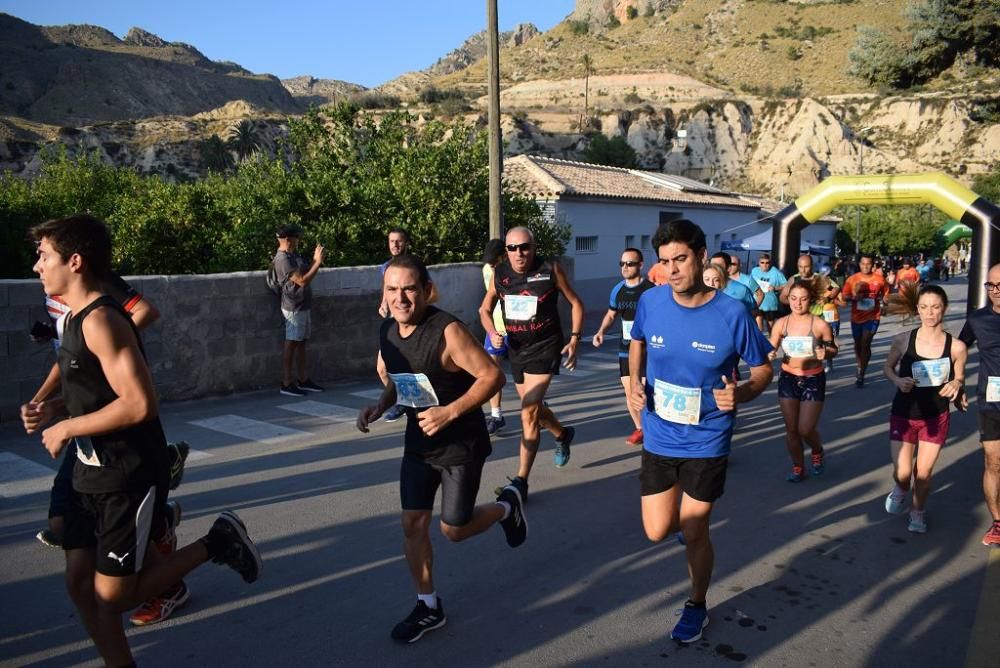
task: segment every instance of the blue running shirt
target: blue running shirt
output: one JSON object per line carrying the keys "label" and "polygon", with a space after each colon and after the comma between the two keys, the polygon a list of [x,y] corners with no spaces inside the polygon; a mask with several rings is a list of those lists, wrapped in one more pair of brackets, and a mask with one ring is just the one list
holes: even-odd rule
{"label": "blue running shirt", "polygon": [[759,330],[743,304],[717,291],[706,304],[693,308],[677,305],[670,285],[647,290],[640,299],[632,330],[632,339],[646,342],[646,385],[647,405],[642,416],[645,449],[657,455],[682,458],[708,458],[729,454],[734,418],[733,412],[718,411],[712,389],[723,388],[722,376],[730,376],[739,359],[744,359],[751,367],[766,364],[772,347]]}

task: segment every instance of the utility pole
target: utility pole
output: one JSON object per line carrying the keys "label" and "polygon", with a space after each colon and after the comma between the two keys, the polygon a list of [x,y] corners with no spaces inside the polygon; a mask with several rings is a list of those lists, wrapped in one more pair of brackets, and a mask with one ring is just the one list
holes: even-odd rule
{"label": "utility pole", "polygon": [[499,38],[497,0],[487,0],[488,28],[488,84],[489,106],[488,110],[489,154],[489,237],[503,239],[504,232],[501,189],[502,165],[502,141],[500,125],[500,99]]}
{"label": "utility pole", "polygon": [[[858,131],[857,135],[859,138],[859,163],[858,172],[859,176],[863,176],[864,172],[863,165],[863,152],[865,139],[864,134],[870,131],[873,127],[867,126]],[[861,206],[857,205],[857,211],[855,248],[855,260],[860,261],[860,247],[861,225]]]}

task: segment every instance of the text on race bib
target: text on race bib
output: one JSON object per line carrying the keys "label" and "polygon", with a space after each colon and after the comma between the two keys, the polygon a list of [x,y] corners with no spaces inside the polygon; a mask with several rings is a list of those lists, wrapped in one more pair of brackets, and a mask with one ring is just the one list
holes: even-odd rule
{"label": "text on race bib", "polygon": [[946,383],[951,370],[951,360],[948,358],[940,358],[933,360],[926,360],[914,361],[912,365],[912,376],[917,386],[922,387],[931,387],[940,386]]}
{"label": "text on race bib", "polygon": [[875,300],[871,298],[865,298],[861,299],[858,299],[856,303],[857,305],[857,310],[862,311],[870,311],[875,309]]}
{"label": "text on race bib", "polygon": [[786,336],[782,341],[782,349],[789,358],[798,359],[815,358],[815,353],[813,346],[813,336]]}
{"label": "text on race bib", "polygon": [[631,341],[631,334],[633,323],[633,321],[622,319],[622,334],[623,340],[627,342]]}
{"label": "text on race bib", "polygon": [[426,374],[390,373],[390,377],[396,386],[397,396],[397,404],[414,408],[425,408],[439,405],[439,400]]}
{"label": "text on race bib", "polygon": [[1000,376],[989,376],[987,380],[986,395],[986,402],[1000,402]]}
{"label": "text on race bib", "polygon": [[77,459],[82,463],[86,465],[100,467],[101,463],[99,459],[92,441],[89,437],[76,437],[74,440],[76,444]]}
{"label": "text on race bib", "polygon": [[537,296],[529,295],[507,295],[504,300],[504,310],[505,318],[509,320],[524,321],[529,320],[535,316],[537,311]]}
{"label": "text on race bib", "polygon": [[757,279],[759,286],[763,293],[767,293],[771,292],[772,288],[770,281],[766,279]]}
{"label": "text on race bib", "polygon": [[838,318],[838,314],[836,310],[832,309],[823,309],[823,317],[826,322],[829,323],[837,322]]}
{"label": "text on race bib", "polygon": [[700,421],[701,388],[686,388],[656,379],[654,383],[654,412],[661,418],[667,421],[687,425],[698,425]]}

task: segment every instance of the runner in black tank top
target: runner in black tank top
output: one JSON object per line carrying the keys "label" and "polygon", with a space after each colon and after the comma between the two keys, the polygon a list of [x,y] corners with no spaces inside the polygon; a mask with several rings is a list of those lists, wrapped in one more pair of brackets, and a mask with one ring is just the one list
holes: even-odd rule
{"label": "runner in black tank top", "polygon": [[897,387],[890,414],[890,442],[895,485],[884,501],[887,512],[895,514],[903,513],[912,478],[913,496],[908,528],[911,533],[927,532],[925,509],[930,490],[934,464],[948,436],[950,402],[959,398],[963,390],[967,352],[965,344],[945,331],[942,324],[947,305],[947,296],[939,286],[930,285],[921,287],[914,303],[913,296],[903,292],[890,297],[889,312],[919,314],[922,327],[894,336],[884,368],[885,376]]}
{"label": "runner in black tank top", "polygon": [[72,439],[77,442],[79,460],[74,467],[74,500],[66,515],[63,547],[66,552],[66,586],[106,665],[124,666],[135,664],[122,625],[121,613],[163,592],[164,585],[176,585],[183,576],[210,558],[233,567],[248,583],[257,579],[261,566],[259,555],[238,516],[228,511],[222,513],[206,536],[153,564],[144,564],[152,522],[161,514],[168,485],[165,445],[151,378],[132,322],[115,301],[100,294],[98,278],[110,271],[111,241],[104,223],[85,214],[46,222],[32,229],[40,257],[34,267],[47,294],[61,294],[70,311],[60,352],[60,371],[63,387],[63,399],[46,401],[44,407],[35,406],[36,418],[26,430],[35,432],[60,413],[68,413],[68,419],[53,424],[42,432],[43,445],[55,459]]}
{"label": "runner in black tank top", "polygon": [[452,541],[463,541],[500,523],[512,548],[524,542],[527,532],[520,493],[513,485],[502,489],[496,502],[475,506],[482,470],[491,447],[481,406],[505,384],[503,374],[460,321],[452,315],[427,304],[432,284],[424,264],[412,254],[391,259],[384,274],[384,295],[391,317],[383,322],[380,333],[379,373],[389,381],[378,403],[361,410],[356,425],[363,432],[390,407],[403,405],[407,418],[400,478],[400,493],[406,557],[419,599],[411,614],[394,628],[390,637],[399,642],[410,643],[419,640],[425,632],[444,626],[446,618],[432,578],[432,554],[429,527],[437,489],[442,488],[441,532]]}
{"label": "runner in black tank top", "polygon": [[[540,427],[546,428],[556,439],[554,458],[557,467],[566,466],[570,457],[570,446],[576,431],[571,427],[564,427],[545,404],[544,399],[552,377],[559,372],[560,356],[566,355],[564,366],[571,370],[575,368],[577,347],[582,334],[584,307],[558,263],[537,257],[533,237],[527,228],[515,227],[506,234],[507,262],[497,267],[493,284],[489,286],[479,311],[481,323],[497,347],[502,343],[502,337],[494,330],[492,312],[495,305],[501,303],[508,341],[513,379],[522,403],[521,417],[523,430],[521,441],[519,471],[511,481],[527,499],[528,478],[539,447]],[[572,325],[569,341],[563,346],[563,333],[558,314],[558,298],[560,294],[571,304]]]}

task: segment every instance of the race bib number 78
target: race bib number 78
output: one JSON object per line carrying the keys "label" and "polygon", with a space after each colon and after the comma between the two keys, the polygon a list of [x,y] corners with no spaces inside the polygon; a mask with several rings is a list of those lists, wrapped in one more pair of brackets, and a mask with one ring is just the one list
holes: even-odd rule
{"label": "race bib number 78", "polygon": [[697,425],[700,421],[701,388],[686,388],[663,381],[654,379],[654,410],[659,417],[667,421],[687,425]]}

